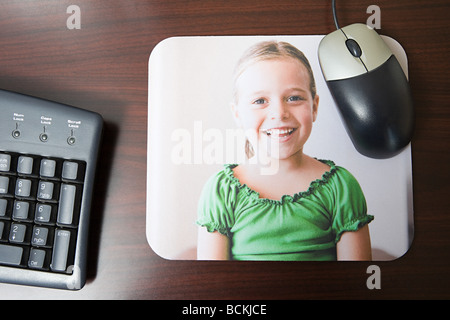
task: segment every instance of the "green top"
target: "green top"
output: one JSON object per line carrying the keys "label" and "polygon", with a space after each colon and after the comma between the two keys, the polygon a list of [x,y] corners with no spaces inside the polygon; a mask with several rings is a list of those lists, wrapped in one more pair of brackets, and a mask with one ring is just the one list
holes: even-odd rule
{"label": "green top", "polygon": [[233,169],[236,165],[225,165],[224,169],[210,178],[204,188],[199,203],[197,224],[206,227],[209,232],[217,231],[231,238],[231,252],[233,260],[282,260],[297,261],[336,260],[336,244],[344,231],[355,231],[373,220],[374,216],[368,215],[365,198],[358,182],[346,169],[336,166],[332,161],[320,160],[330,166],[330,170],[323,174],[322,178],[312,182],[308,190],[292,195],[285,195],[279,200],[275,200],[260,198],[257,192],[244,185],[234,176]]}

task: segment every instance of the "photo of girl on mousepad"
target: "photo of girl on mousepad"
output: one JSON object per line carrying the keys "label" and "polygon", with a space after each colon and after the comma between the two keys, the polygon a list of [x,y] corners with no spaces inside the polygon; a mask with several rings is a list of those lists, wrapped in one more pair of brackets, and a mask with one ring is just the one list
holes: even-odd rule
{"label": "photo of girl on mousepad", "polygon": [[[323,36],[226,36],[220,37],[175,37],[164,40],[155,47],[149,58],[147,185],[147,239],[153,251],[163,258],[177,260],[235,260],[308,261],[363,260],[385,261],[399,258],[407,252],[413,240],[413,208],[411,150],[409,145],[395,157],[381,160],[365,157],[355,150],[321,72],[316,50]],[[392,38],[382,37],[401,64],[403,70],[407,75],[407,59],[403,48]]]}

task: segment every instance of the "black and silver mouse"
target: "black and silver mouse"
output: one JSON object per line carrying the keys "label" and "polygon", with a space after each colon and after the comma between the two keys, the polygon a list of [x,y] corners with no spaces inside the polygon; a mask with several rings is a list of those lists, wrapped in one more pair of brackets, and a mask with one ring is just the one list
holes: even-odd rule
{"label": "black and silver mouse", "polygon": [[414,120],[414,111],[412,98],[408,81],[397,59],[376,31],[366,25],[357,23],[341,28],[329,34],[323,38],[319,46],[318,53],[320,63],[324,77],[344,121],[346,129],[357,151],[366,156],[378,159],[390,158],[401,152],[410,142],[413,134]]}

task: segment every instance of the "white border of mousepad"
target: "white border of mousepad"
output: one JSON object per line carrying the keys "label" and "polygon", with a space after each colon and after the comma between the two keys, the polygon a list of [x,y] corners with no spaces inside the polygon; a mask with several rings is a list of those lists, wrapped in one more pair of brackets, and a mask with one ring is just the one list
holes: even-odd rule
{"label": "white border of mousepad", "polygon": [[[320,100],[318,118],[314,124],[312,133],[304,148],[305,153],[319,159],[328,159],[349,170],[359,182],[365,194],[369,213],[376,218],[369,225],[371,237],[373,261],[393,260],[400,257],[408,251],[413,239],[413,207],[411,149],[409,144],[399,155],[389,159],[378,160],[365,157],[357,152],[346,132],[339,114],[322,75],[317,55],[317,49],[322,35],[312,36],[228,36],[176,37],[165,39],[154,48],[149,59],[148,106],[147,198],[146,229],[148,243],[154,252],[166,259],[196,260],[197,227],[195,223],[199,196],[205,182],[213,174],[223,168],[223,164],[234,162],[225,155],[214,157],[208,156],[207,149],[225,143],[227,134],[236,128],[230,109],[233,69],[243,52],[257,42],[268,40],[286,41],[300,49],[307,57],[312,67]],[[390,37],[382,36],[399,61],[407,75],[407,60],[406,53],[398,42]],[[180,147],[181,143],[191,149],[181,161],[173,155]],[[223,137],[224,141],[213,141]]]}

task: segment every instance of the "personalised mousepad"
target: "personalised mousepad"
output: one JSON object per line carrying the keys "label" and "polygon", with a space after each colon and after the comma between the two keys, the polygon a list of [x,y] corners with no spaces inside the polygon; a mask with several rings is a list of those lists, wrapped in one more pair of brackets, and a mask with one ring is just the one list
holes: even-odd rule
{"label": "personalised mousepad", "polygon": [[[314,158],[331,160],[338,166],[346,168],[358,181],[366,200],[368,214],[375,218],[369,224],[372,257],[374,261],[394,260],[405,254],[413,241],[413,207],[411,150],[409,145],[398,155],[390,159],[378,160],[365,157],[357,152],[345,130],[343,123],[322,75],[317,55],[318,46],[323,36],[261,36],[179,37],[169,38],[156,45],[149,59],[148,106],[147,199],[146,229],[149,246],[162,258],[176,260],[197,260],[198,237],[197,212],[202,191],[209,178],[224,168],[225,164],[237,164],[248,160],[245,150],[246,141],[245,132],[239,129],[233,116],[231,105],[235,95],[233,73],[238,61],[248,48],[263,41],[279,41],[286,42],[299,49],[309,61],[316,85],[316,91],[320,99],[316,118],[310,135],[303,147],[304,153]],[[394,54],[407,75],[407,57],[401,45],[393,39],[382,36]],[[279,131],[279,136],[291,133]]]}

